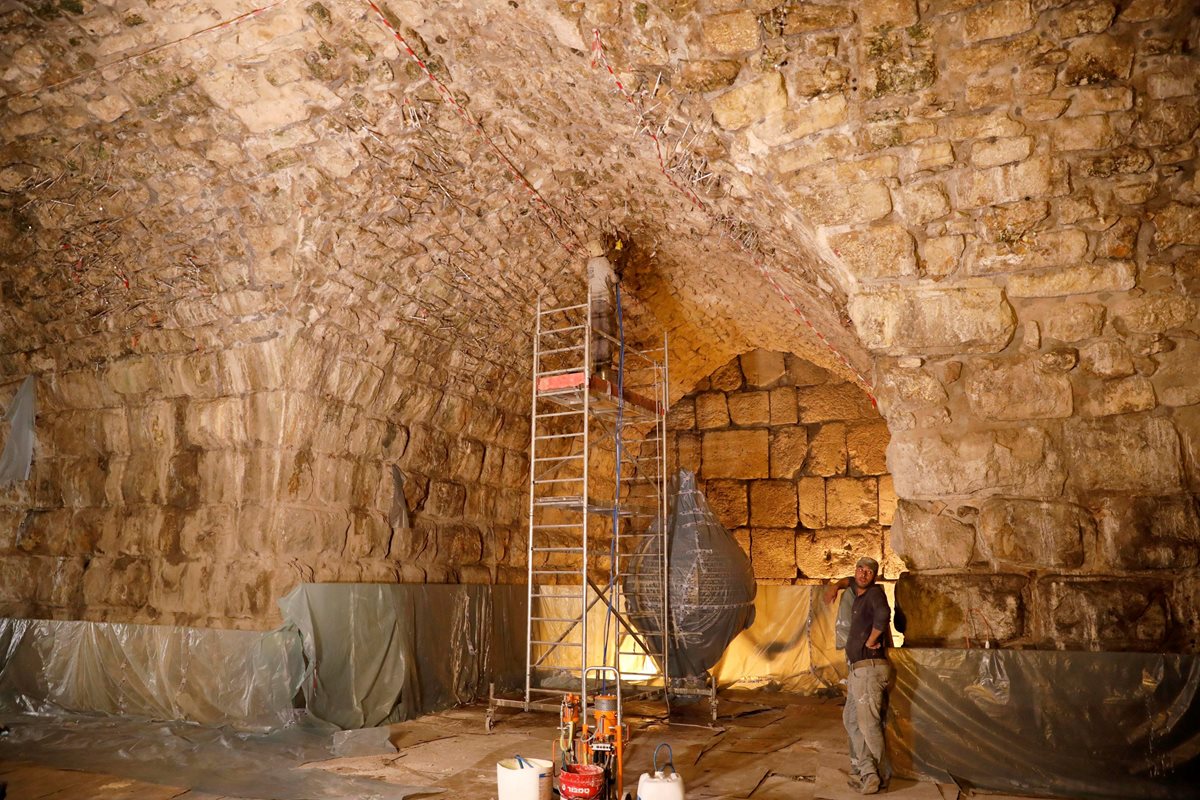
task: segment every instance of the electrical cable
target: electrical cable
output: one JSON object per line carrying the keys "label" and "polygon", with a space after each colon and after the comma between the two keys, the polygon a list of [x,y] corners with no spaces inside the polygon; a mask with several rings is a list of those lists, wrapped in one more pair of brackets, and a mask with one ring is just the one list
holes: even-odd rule
{"label": "electrical cable", "polygon": [[[610,545],[610,575],[607,589],[610,591],[616,584],[617,560],[617,534],[619,523],[619,507],[622,451],[622,430],[624,397],[623,393],[624,379],[625,343],[620,289],[618,284],[614,286],[619,348],[617,378],[617,410],[614,430],[615,452],[614,496],[611,516],[612,526]],[[603,663],[607,666],[607,653],[612,613],[612,605],[607,603],[604,627]],[[607,671],[602,678],[601,691],[607,691]],[[616,665],[619,673],[619,645],[616,654]]]}

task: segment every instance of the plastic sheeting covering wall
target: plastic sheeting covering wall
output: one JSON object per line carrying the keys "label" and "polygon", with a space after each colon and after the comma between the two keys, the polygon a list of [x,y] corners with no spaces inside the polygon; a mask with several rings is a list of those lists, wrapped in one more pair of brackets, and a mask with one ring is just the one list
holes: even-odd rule
{"label": "plastic sheeting covering wall", "polygon": [[[704,676],[720,657],[730,642],[753,622],[756,585],[750,561],[737,542],[709,509],[706,499],[697,488],[694,472],[679,470],[668,523],[669,566],[667,599],[670,633],[668,666],[672,677]],[[650,565],[638,565],[626,579],[624,584],[631,622],[648,636],[658,634],[662,612],[661,570],[656,568],[662,558],[662,540],[657,535],[646,539],[636,556]],[[651,531],[661,530],[657,524]]]}
{"label": "plastic sheeting covering wall", "polygon": [[256,632],[74,621],[0,619],[0,712],[47,715],[68,712],[86,712],[227,725],[246,730],[268,730],[284,726],[294,720],[294,702],[303,674],[300,637],[293,631]]}
{"label": "plastic sheeting covering wall", "polygon": [[1200,777],[1200,657],[1193,655],[1029,651],[900,649],[889,654],[897,674],[889,697],[888,744],[897,773],[1005,793],[1100,798],[1196,798]]}
{"label": "plastic sheeting covering wall", "polygon": [[35,438],[34,429],[36,414],[36,376],[28,376],[23,381],[2,419],[11,423],[9,434],[0,457],[0,485],[27,480],[30,472]]}
{"label": "plastic sheeting covering wall", "polygon": [[764,585],[759,587],[755,602],[755,622],[730,644],[711,671],[719,686],[762,689],[810,694],[833,686],[848,674],[844,654],[835,648],[834,633],[837,605],[828,606],[821,601],[823,586]]}
{"label": "plastic sheeting covering wall", "polygon": [[[824,585],[760,585],[756,596],[754,623],[734,640],[711,671],[720,687],[757,688],[811,694],[831,687],[847,675],[844,651],[837,647],[835,630],[839,604],[826,605],[822,600]],[[894,584],[883,582],[882,587],[894,611]],[[898,644],[904,640],[900,634],[893,634]]]}
{"label": "plastic sheeting covering wall", "polygon": [[305,656],[313,669],[303,688],[309,713],[345,729],[367,727],[413,718],[422,713],[470,701],[487,692],[490,680],[500,688],[513,688],[524,681],[525,590],[523,586],[350,584],[303,584],[279,602],[285,618],[302,632]]}

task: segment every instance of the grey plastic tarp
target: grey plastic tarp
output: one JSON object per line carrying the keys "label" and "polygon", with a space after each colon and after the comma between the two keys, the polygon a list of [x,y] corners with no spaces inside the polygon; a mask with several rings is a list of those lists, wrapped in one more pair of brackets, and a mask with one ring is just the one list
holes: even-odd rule
{"label": "grey plastic tarp", "polygon": [[86,712],[227,725],[243,730],[264,731],[286,726],[295,718],[294,702],[303,674],[300,638],[294,629],[259,632],[75,621],[0,619],[0,712],[49,715],[67,712]]}
{"label": "grey plastic tarp", "polygon": [[494,681],[498,689],[515,687],[524,677],[525,592],[523,586],[371,584],[302,584],[279,602],[285,618],[302,632],[307,661],[315,667],[303,688],[307,707],[312,714],[342,728],[368,727],[413,718],[419,714],[467,702],[487,693],[489,682]]}
{"label": "grey plastic tarp", "polygon": [[34,428],[36,413],[36,376],[29,376],[24,379],[3,417],[4,421],[11,423],[9,433],[0,457],[0,486],[28,479],[31,465],[34,445]]}
{"label": "grey plastic tarp", "polygon": [[[739,545],[710,510],[703,495],[697,488],[694,473],[680,469],[668,519],[669,583],[667,598],[671,628],[669,662],[671,677],[702,677],[719,659],[730,642],[753,622],[756,584],[749,560]],[[637,567],[624,584],[632,622],[643,634],[659,634],[661,609],[652,599],[662,595],[657,570]],[[654,536],[646,539],[637,556],[656,564],[661,557],[661,537]]]}
{"label": "grey plastic tarp", "polygon": [[0,738],[0,761],[31,761],[60,768],[104,773],[172,786],[188,787],[211,795],[270,800],[402,800],[413,795],[427,796],[443,791],[433,787],[391,784],[375,780],[339,775],[310,765],[336,756],[331,739],[335,728],[306,716],[293,726],[264,734],[235,731],[229,728],[181,722],[160,722],[115,716],[60,715],[53,717],[10,716],[0,713],[0,723],[12,729]]}
{"label": "grey plastic tarp", "polygon": [[1051,651],[896,649],[889,654],[897,674],[889,695],[888,746],[897,773],[1003,793],[1086,798],[1194,798],[1200,795],[1200,656],[1127,653],[1100,653]]}
{"label": "grey plastic tarp", "polygon": [[103,772],[223,795],[278,800],[353,798],[396,800],[433,790],[426,787],[388,785],[299,767],[305,763],[332,758],[334,726],[315,720],[293,705],[304,673],[300,635],[293,629],[259,632],[71,621],[0,619],[0,723],[11,729],[0,737],[0,760],[33,761],[63,768]]}

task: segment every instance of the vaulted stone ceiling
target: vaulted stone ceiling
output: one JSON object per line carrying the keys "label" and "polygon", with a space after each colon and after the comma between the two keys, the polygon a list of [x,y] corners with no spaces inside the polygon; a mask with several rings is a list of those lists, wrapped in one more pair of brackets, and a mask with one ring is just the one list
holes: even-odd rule
{"label": "vaulted stone ceiling", "polygon": [[[277,3],[50,1],[0,4],[1,373],[7,387],[29,372],[43,378],[35,481],[4,493],[0,596],[11,612],[260,626],[274,614],[270,600],[299,579],[520,580],[530,321],[537,297],[563,302],[579,292],[586,242],[621,240],[633,336],[668,330],[676,395],[734,356],[755,347],[796,354],[873,388],[893,435],[890,459],[916,571],[949,570],[956,598],[916,579],[913,600],[931,605],[929,640],[954,639],[979,612],[1009,640],[1145,648],[1196,640],[1197,582],[1170,583],[1162,569],[1200,559],[1196,294],[1200,273],[1196,8],[1185,0],[807,3],[766,1],[421,3],[284,0]],[[408,471],[413,532],[388,527],[393,461]]]}

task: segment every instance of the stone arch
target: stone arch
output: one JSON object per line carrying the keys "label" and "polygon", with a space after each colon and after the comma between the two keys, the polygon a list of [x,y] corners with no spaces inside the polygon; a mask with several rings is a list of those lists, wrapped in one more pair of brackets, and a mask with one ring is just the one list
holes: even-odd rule
{"label": "stone arch", "polygon": [[866,554],[880,560],[882,577],[894,580],[903,568],[888,542],[896,500],[884,458],[889,438],[885,424],[863,389],[798,356],[756,348],[735,357],[705,378],[675,404],[668,420],[671,443],[679,467],[695,471],[711,508],[748,553],[759,582],[788,584],[821,582],[849,575],[857,558]]}

